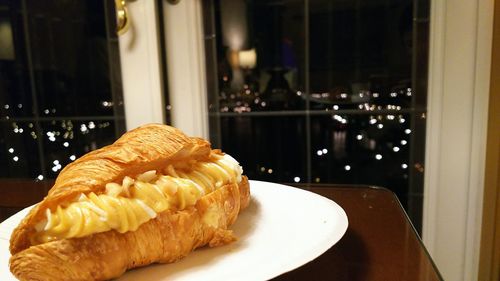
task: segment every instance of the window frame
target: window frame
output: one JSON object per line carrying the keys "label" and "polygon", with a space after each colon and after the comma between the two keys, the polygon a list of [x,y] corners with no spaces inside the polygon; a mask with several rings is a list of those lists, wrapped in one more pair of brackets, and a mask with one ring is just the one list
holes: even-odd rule
{"label": "window frame", "polygon": [[158,16],[159,11],[157,1],[131,1],[126,3],[127,7],[127,12],[130,23],[130,27],[127,32],[119,36],[120,55],[123,89],[123,94],[125,111],[126,129],[130,130],[147,123],[165,123],[165,109],[164,92],[161,59],[161,40]]}
{"label": "window frame", "polygon": [[[428,113],[426,139],[426,172],[424,182],[423,239],[426,246],[442,274],[448,280],[474,280],[478,277],[480,240],[483,201],[487,126],[493,20],[493,2],[482,0],[466,1],[458,3],[449,0],[441,1],[433,0],[431,4],[430,54],[428,94]],[[461,41],[465,44],[455,44]]]}

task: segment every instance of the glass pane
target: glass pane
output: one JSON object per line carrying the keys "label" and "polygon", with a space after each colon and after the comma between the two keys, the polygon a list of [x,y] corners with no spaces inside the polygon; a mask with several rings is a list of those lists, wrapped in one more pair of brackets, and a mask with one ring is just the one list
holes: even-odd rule
{"label": "glass pane", "polygon": [[411,130],[409,126],[410,119],[408,114],[353,115],[345,114],[338,114],[330,116],[316,116],[311,118],[312,148],[312,177],[314,182],[323,183],[342,183],[363,184],[383,186],[396,192],[400,198],[407,195],[407,188],[409,176],[409,151]]}
{"label": "glass pane", "polygon": [[214,22],[206,19],[205,23],[212,23],[213,28],[205,28],[207,45],[207,53],[215,54],[217,58],[217,79],[217,85],[213,85],[213,79],[209,83],[211,111],[232,112],[264,111],[271,110],[292,110],[303,109],[305,105],[305,100],[296,94],[305,91],[304,71],[305,67],[304,38],[304,1],[266,1],[220,0],[212,7],[205,2],[206,14],[213,10],[215,14]]}
{"label": "glass pane", "polygon": [[[250,163],[250,177],[271,181],[294,182],[296,172],[301,182],[363,184],[384,186],[397,193],[418,231],[421,227],[425,138],[425,126],[429,32],[429,0],[343,1],[339,0],[231,1],[204,1],[204,13],[210,134],[212,142],[231,149],[243,163]],[[283,155],[273,155],[266,141],[284,151],[301,151],[291,165]],[[304,128],[283,138],[277,132],[286,133],[280,126]],[[268,162],[273,162],[273,174],[266,173]],[[237,48],[231,48],[231,43],[240,43]],[[248,126],[236,120],[246,120]],[[238,129],[239,125],[249,129]],[[239,78],[241,83],[234,87]]]}
{"label": "glass pane", "polygon": [[120,63],[116,60],[109,61],[110,46],[119,44],[116,40],[116,32],[108,33],[106,29],[105,6],[101,1],[51,1],[43,3],[39,1],[26,1],[27,26],[30,36],[30,42],[29,46],[31,53],[39,112],[50,112],[46,115],[57,116],[82,115],[113,115],[113,108],[104,104],[112,101],[112,83],[120,84],[111,71],[110,63]]}
{"label": "glass pane", "polygon": [[405,107],[411,107],[411,99],[407,93],[412,84],[412,1],[389,0],[385,1],[338,1],[310,0],[309,5],[310,83],[311,99],[356,101],[365,99],[373,95],[383,101],[396,100],[398,105]]}
{"label": "glass pane", "polygon": [[422,223],[423,198],[424,194],[423,190],[424,184],[425,160],[426,117],[426,112],[421,112],[419,113],[415,112],[412,116],[412,126],[411,143],[409,175],[410,174],[408,190],[408,206],[407,211],[415,225],[416,229],[421,229]]}
{"label": "glass pane", "polygon": [[[0,181],[5,183],[22,182],[24,187],[16,191],[18,198],[31,198],[24,205],[41,199],[53,180],[64,166],[85,153],[113,142],[125,129],[119,51],[113,1],[70,1],[0,0],[0,131],[0,165],[4,168],[0,173]],[[17,208],[26,207],[21,205],[0,207],[0,220],[4,219],[4,210],[11,212]],[[42,192],[38,186],[43,186]]]}
{"label": "glass pane", "polygon": [[40,156],[38,148],[38,137],[34,122],[0,122],[0,168],[0,178],[24,178],[35,179],[43,172],[40,168]]}
{"label": "glass pane", "polygon": [[79,157],[91,151],[112,143],[116,140],[116,129],[113,121],[88,121],[68,120],[41,122],[43,143],[44,161],[44,165],[46,172],[47,178],[55,178],[63,167],[70,163]]}
{"label": "glass pane", "polygon": [[222,150],[236,158],[244,168],[245,173],[250,179],[271,181],[276,182],[304,182],[306,179],[306,162],[302,160],[306,158],[305,143],[305,118],[301,117],[280,116],[278,117],[263,117],[255,118],[242,116],[240,117],[225,117],[220,119],[222,136]]}
{"label": "glass pane", "polygon": [[33,115],[33,110],[32,95],[30,87],[30,83],[29,70],[27,66],[27,60],[25,48],[25,39],[22,35],[23,23],[23,18],[20,12],[20,1],[0,1],[2,9],[0,9],[0,32],[1,36],[0,45],[0,119],[9,118],[13,116],[24,117]]}

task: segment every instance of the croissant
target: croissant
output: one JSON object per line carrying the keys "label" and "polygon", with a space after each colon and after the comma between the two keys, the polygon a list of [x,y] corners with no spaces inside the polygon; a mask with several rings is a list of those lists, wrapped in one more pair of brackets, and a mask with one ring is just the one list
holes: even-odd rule
{"label": "croissant", "polygon": [[206,140],[186,136],[178,129],[166,125],[148,124],[128,132],[112,144],[84,155],[63,169],[46,197],[29,212],[12,233],[10,243],[10,271],[21,280],[104,280],[118,277],[129,269],[156,263],[171,263],[183,258],[196,248],[207,245],[212,247],[226,244],[236,239],[228,228],[237,218],[239,212],[249,204],[250,192],[248,180],[236,160],[218,150],[212,149]]}

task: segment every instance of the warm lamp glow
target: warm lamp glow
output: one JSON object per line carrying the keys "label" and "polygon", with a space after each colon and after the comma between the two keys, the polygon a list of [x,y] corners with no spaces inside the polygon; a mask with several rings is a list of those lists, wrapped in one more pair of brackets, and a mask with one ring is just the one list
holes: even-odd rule
{"label": "warm lamp glow", "polygon": [[249,49],[251,50],[241,51],[238,52],[239,64],[242,68],[250,69],[255,68],[257,60],[257,56],[256,51],[255,49]]}
{"label": "warm lamp glow", "polygon": [[13,39],[12,27],[9,21],[6,20],[0,19],[0,60],[14,60],[15,58],[14,46]]}
{"label": "warm lamp glow", "polygon": [[247,48],[248,40],[247,6],[246,0],[221,0],[220,4],[221,10],[221,23],[223,44],[231,50],[236,51]]}

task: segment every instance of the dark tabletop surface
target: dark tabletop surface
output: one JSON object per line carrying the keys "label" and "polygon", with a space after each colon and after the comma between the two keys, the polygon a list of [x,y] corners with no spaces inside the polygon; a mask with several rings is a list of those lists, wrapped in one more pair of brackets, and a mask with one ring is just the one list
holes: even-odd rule
{"label": "dark tabletop surface", "polygon": [[279,276],[273,280],[331,280],[368,281],[373,280],[388,281],[392,280],[417,281],[424,281],[443,280],[394,193],[386,189],[364,186],[333,186],[316,186],[304,188],[333,200],[343,208],[348,216],[349,224],[347,231],[340,241],[318,258],[297,269]]}

